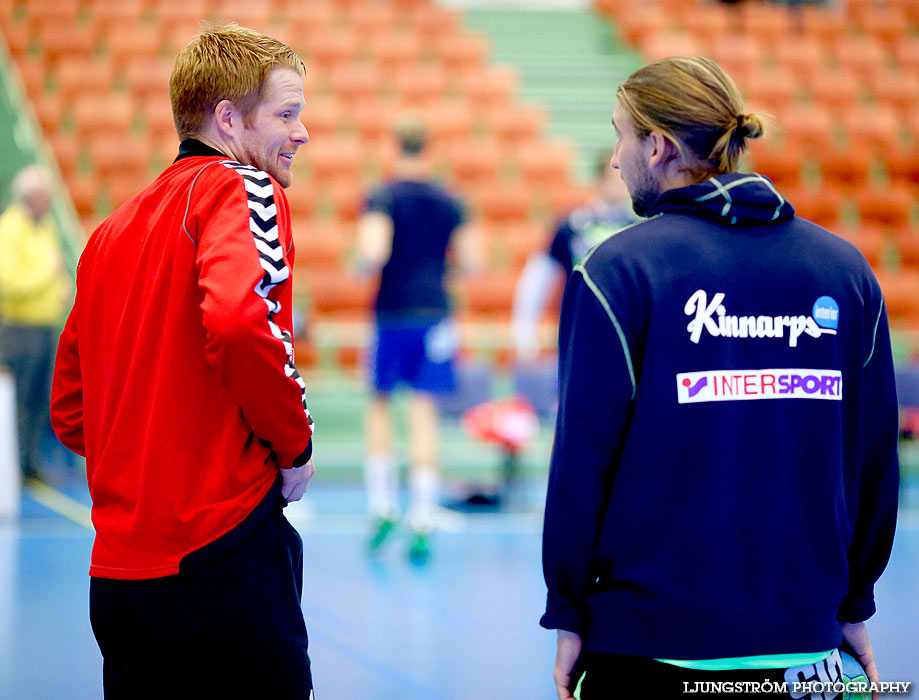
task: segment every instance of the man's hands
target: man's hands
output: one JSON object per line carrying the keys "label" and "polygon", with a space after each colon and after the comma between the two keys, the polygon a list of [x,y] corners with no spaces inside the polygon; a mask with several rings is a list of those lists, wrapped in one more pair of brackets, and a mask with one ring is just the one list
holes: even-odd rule
{"label": "man's hands", "polygon": [[[880,683],[880,678],[874,658],[872,649],[864,622],[859,623],[841,623],[842,631],[844,640],[850,645],[855,652],[859,661],[864,668],[870,683]],[[878,700],[878,693],[872,693],[873,700]]]}
{"label": "man's hands", "polygon": [[281,491],[282,495],[288,503],[300,500],[306,491],[310,479],[315,473],[315,466],[311,457],[303,466],[289,469],[281,469],[282,481]]}
{"label": "man's hands", "polygon": [[579,679],[572,679],[571,675],[582,649],[582,638],[577,634],[569,631],[558,629],[557,653],[554,671],[553,675],[559,700],[573,700],[573,686]]}

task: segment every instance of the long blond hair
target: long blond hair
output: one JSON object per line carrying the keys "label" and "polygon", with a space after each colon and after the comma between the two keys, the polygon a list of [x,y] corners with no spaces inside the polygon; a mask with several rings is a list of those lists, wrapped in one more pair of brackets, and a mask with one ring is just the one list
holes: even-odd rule
{"label": "long blond hair", "polygon": [[617,90],[617,98],[629,115],[639,137],[645,137],[653,131],[660,132],[688,162],[690,172],[699,179],[736,170],[748,140],[759,138],[765,133],[768,116],[760,113],[745,113],[741,93],[731,78],[711,59],[696,56],[667,57],[641,68],[624,81]]}
{"label": "long blond hair", "polygon": [[269,73],[276,66],[290,68],[302,75],[305,69],[300,58],[291,48],[277,40],[234,23],[215,26],[207,26],[184,47],[177,56],[169,84],[174,121],[179,138],[183,140],[200,134],[207,118],[220,101],[226,99],[242,112],[244,123],[259,103]]}

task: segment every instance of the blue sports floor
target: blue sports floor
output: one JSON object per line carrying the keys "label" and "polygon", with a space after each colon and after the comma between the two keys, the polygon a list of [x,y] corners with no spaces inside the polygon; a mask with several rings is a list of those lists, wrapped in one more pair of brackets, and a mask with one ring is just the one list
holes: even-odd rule
{"label": "blue sports floor", "polygon": [[[555,697],[551,678],[555,635],[538,627],[544,594],[540,565],[540,499],[543,482],[534,480],[522,507],[514,514],[462,514],[446,510],[430,561],[423,567],[411,566],[405,555],[407,537],[398,534],[379,557],[371,560],[364,552],[363,495],[357,483],[317,479],[304,502],[290,506],[288,516],[304,537],[306,565],[303,607],[308,625],[318,700],[454,700],[486,697],[518,700],[550,700]],[[81,700],[101,697],[101,659],[88,624],[88,565],[92,536],[85,523],[88,499],[85,488],[77,484],[65,489],[33,488],[23,494],[22,518],[0,526],[0,698],[7,700]],[[879,613],[868,623],[883,678],[919,682],[919,655],[916,644],[919,610],[919,510],[903,508],[892,561],[877,589]]]}

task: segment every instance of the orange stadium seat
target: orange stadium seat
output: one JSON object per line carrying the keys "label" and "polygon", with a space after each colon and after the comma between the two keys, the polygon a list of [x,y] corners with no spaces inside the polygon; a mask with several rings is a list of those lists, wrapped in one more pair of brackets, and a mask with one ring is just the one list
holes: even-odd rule
{"label": "orange stadium seat", "polygon": [[318,140],[313,143],[309,143],[303,150],[299,152],[297,158],[304,159],[309,163],[311,178],[315,181],[326,183],[343,180],[354,182],[359,181],[362,159],[362,154],[358,145],[353,139],[334,138],[325,140]]}
{"label": "orange stadium seat", "polygon": [[153,99],[168,99],[168,85],[173,66],[172,62],[164,58],[152,63],[147,57],[138,57],[129,61],[125,68],[124,77],[129,93],[135,98],[140,100]]}
{"label": "orange stadium seat", "polygon": [[134,137],[127,138],[125,133],[110,134],[96,133],[87,141],[94,174],[106,179],[122,179],[137,175],[149,176],[151,158],[153,151],[153,146],[149,139]]}
{"label": "orange stadium seat", "polygon": [[304,185],[305,180],[300,179],[299,173],[294,172],[293,177],[293,181],[297,186],[294,187],[287,193],[292,219],[301,220],[307,220],[315,214],[317,203],[317,194],[315,188],[308,185]]}
{"label": "orange stadium seat", "polygon": [[30,51],[33,45],[37,45],[37,41],[33,40],[33,35],[31,29],[23,22],[8,22],[3,25],[1,30],[10,54],[13,58],[20,59],[24,58]]}
{"label": "orange stadium seat", "polygon": [[915,74],[919,73],[919,37],[912,36],[902,38],[896,42],[893,47],[893,54],[901,71],[908,72]]}
{"label": "orange stadium seat", "polygon": [[354,60],[359,48],[358,36],[348,31],[338,30],[333,32],[312,32],[302,46],[296,43],[291,46],[299,52],[309,68],[314,67],[326,75],[335,65],[344,65]]}
{"label": "orange stadium seat", "polygon": [[91,94],[103,97],[111,93],[115,82],[115,73],[114,64],[106,59],[79,57],[63,57],[58,61],[54,74],[57,91],[65,102],[70,103],[76,96]]}
{"label": "orange stadium seat", "polygon": [[919,187],[919,141],[910,147],[906,147],[888,152],[884,155],[883,160],[891,183],[915,187]]}
{"label": "orange stadium seat", "polygon": [[748,82],[748,78],[764,64],[765,53],[758,42],[750,37],[740,34],[723,37],[710,48],[710,56],[742,87]]}
{"label": "orange stadium seat", "polygon": [[551,143],[549,144],[522,144],[517,153],[517,159],[524,182],[529,185],[544,188],[549,188],[566,182],[570,180],[573,155],[571,147],[567,144]]}
{"label": "orange stadium seat", "polygon": [[822,178],[825,185],[838,188],[850,193],[865,186],[869,180],[873,163],[873,157],[870,151],[855,145],[851,145],[844,147],[832,147],[820,153],[819,161]]}
{"label": "orange stadium seat", "polygon": [[483,144],[475,142],[459,143],[448,151],[448,159],[453,182],[461,187],[472,186],[481,183],[494,183],[497,179],[499,164],[499,156],[492,143]]}
{"label": "orange stadium seat", "polygon": [[95,216],[100,196],[100,186],[96,176],[88,173],[84,174],[80,173],[68,178],[67,185],[71,200],[77,213],[82,218]]}
{"label": "orange stadium seat", "polygon": [[364,64],[337,65],[328,75],[328,81],[337,99],[345,109],[351,109],[357,105],[371,101],[375,101],[379,94],[380,75],[375,66]]}
{"label": "orange stadium seat", "polygon": [[456,73],[469,71],[483,66],[490,48],[490,43],[487,36],[480,34],[464,33],[444,37],[435,48],[438,57],[445,70]]}
{"label": "orange stadium seat", "polygon": [[459,21],[456,11],[431,2],[427,2],[411,8],[408,14],[415,35],[422,37],[430,45],[435,46],[443,39],[453,35],[458,31]]}
{"label": "orange stadium seat", "polygon": [[309,275],[314,271],[341,270],[345,263],[345,237],[339,234],[340,226],[326,226],[325,235],[318,235],[306,234],[302,231],[293,230],[296,249],[295,266],[310,271]]}
{"label": "orange stadium seat", "polygon": [[779,143],[772,139],[767,139],[756,141],[751,145],[750,154],[751,165],[753,170],[768,177],[781,190],[787,187],[795,187],[799,184],[804,163],[801,146],[796,142],[787,140],[783,143]]}
{"label": "orange stadium seat", "polygon": [[622,8],[613,21],[613,26],[617,28],[622,39],[632,46],[639,46],[649,36],[658,36],[664,34],[672,29],[671,21],[664,9],[655,4],[644,4],[634,3]]}
{"label": "orange stadium seat", "polygon": [[112,94],[103,99],[94,94],[75,96],[73,104],[73,112],[75,131],[79,138],[88,138],[100,133],[107,136],[118,137],[123,137],[130,133],[134,124],[135,116],[135,104],[128,96]]}
{"label": "orange stadium seat", "polygon": [[781,37],[785,37],[792,33],[793,19],[790,10],[786,5],[777,3],[769,3],[743,2],[738,6],[741,31],[762,45],[771,45]]}
{"label": "orange stadium seat", "polygon": [[127,31],[116,29],[107,33],[104,43],[106,47],[108,56],[114,64],[123,66],[131,62],[144,63],[150,63],[164,57],[167,41],[161,26],[154,24],[140,24]]}
{"label": "orange stadium seat", "polygon": [[65,119],[67,113],[67,109],[64,101],[58,93],[54,92],[43,92],[32,98],[32,102],[35,113],[43,132],[46,136],[59,132]]}
{"label": "orange stadium seat", "polygon": [[828,48],[833,45],[838,37],[846,33],[847,29],[847,20],[839,5],[825,6],[803,4],[796,9],[797,18],[804,35],[816,38],[822,45]]}
{"label": "orange stadium seat", "polygon": [[802,185],[797,187],[787,187],[783,193],[786,198],[795,208],[797,214],[802,217],[832,230],[837,229],[845,197],[838,190],[828,187],[811,187]]}
{"label": "orange stadium seat", "polygon": [[595,193],[595,186],[591,184],[583,184],[574,182],[554,187],[545,194],[552,216],[556,218],[567,214],[586,203]]}
{"label": "orange stadium seat", "polygon": [[349,20],[351,27],[359,36],[370,37],[389,33],[393,28],[397,18],[396,8],[390,3],[366,3],[361,6],[360,11],[350,13]]}
{"label": "orange stadium seat", "polygon": [[370,35],[368,46],[371,58],[379,67],[381,73],[394,73],[409,67],[413,67],[418,64],[422,53],[422,45],[419,35],[406,33],[390,34]]}
{"label": "orange stadium seat", "polygon": [[868,225],[859,225],[854,227],[844,226],[833,230],[833,232],[848,240],[859,249],[874,270],[882,270],[884,255],[890,241],[890,230],[884,227]]}
{"label": "orange stadium seat", "polygon": [[858,23],[860,28],[866,35],[876,37],[890,48],[899,40],[909,35],[909,25],[905,11],[901,8],[890,6],[882,6],[876,3],[867,6]]}
{"label": "orange stadium seat", "polygon": [[748,76],[743,87],[750,106],[759,109],[763,109],[773,114],[784,112],[794,105],[797,99],[799,88],[797,75],[787,68],[776,67],[771,69],[760,68],[751,72]]}
{"label": "orange stadium seat", "polygon": [[38,26],[38,40],[41,54],[49,63],[55,63],[63,57],[79,57],[88,58],[92,56],[97,47],[97,39],[90,24],[85,22],[74,23],[73,21],[47,19]]}
{"label": "orange stadium seat", "polygon": [[217,0],[211,7],[212,13],[216,19],[223,21],[231,21],[262,32],[268,32],[274,10],[273,3],[269,0]]}
{"label": "orange stadium seat", "polygon": [[919,323],[919,306],[916,302],[919,297],[919,273],[911,270],[902,270],[897,272],[883,271],[876,271],[877,276],[884,294],[887,311],[892,325],[897,326],[901,324],[913,326]]}
{"label": "orange stadium seat", "polygon": [[822,153],[834,143],[834,123],[829,111],[825,106],[818,103],[811,105],[793,105],[778,115],[778,127],[784,134],[785,140],[798,143],[806,154]]}
{"label": "orange stadium seat", "polygon": [[469,139],[473,126],[473,113],[468,104],[444,102],[444,103],[432,105],[421,114],[425,124],[426,131],[434,148],[444,148],[448,150],[455,145],[464,143]]}
{"label": "orange stadium seat", "polygon": [[719,3],[699,5],[692,6],[682,16],[682,20],[689,34],[705,49],[704,53],[708,53],[712,46],[730,33],[732,25],[732,10]]}
{"label": "orange stadium seat", "polygon": [[836,115],[840,115],[851,107],[860,103],[864,89],[864,83],[852,69],[834,68],[824,68],[809,76],[807,88],[814,102],[830,110]]}
{"label": "orange stadium seat", "polygon": [[859,213],[859,220],[863,223],[888,226],[900,230],[906,229],[910,223],[911,209],[913,205],[913,198],[909,188],[902,186],[874,187],[861,189],[854,194]]}
{"label": "orange stadium seat", "polygon": [[517,86],[519,79],[517,71],[511,66],[487,66],[464,74],[462,78],[463,93],[473,110],[487,112],[492,110],[505,108],[511,99]]}
{"label": "orange stadium seat", "polygon": [[371,146],[375,148],[380,146],[392,136],[393,126],[396,120],[397,109],[391,105],[374,101],[355,105],[348,115],[354,127],[356,135],[365,148]]}
{"label": "orange stadium seat", "polygon": [[280,9],[278,17],[286,21],[286,27],[288,31],[302,35],[325,30],[333,25],[337,16],[336,8],[331,2],[320,0],[311,0],[307,3],[300,0],[288,0]]}
{"label": "orange stadium seat", "polygon": [[21,57],[15,65],[18,70],[20,76],[27,96],[33,100],[45,93],[48,85],[51,69],[47,63],[39,56]]}
{"label": "orange stadium seat", "polygon": [[198,30],[201,21],[212,18],[209,0],[159,0],[151,6],[155,11],[155,19],[159,24],[165,36],[171,37],[174,42],[180,46],[184,46]]}
{"label": "orange stadium seat", "polygon": [[[146,0],[91,0],[88,6],[92,22],[101,34],[110,38],[121,33],[130,35],[143,28],[141,23],[147,10]],[[130,27],[130,32],[125,31]]]}
{"label": "orange stadium seat", "polygon": [[478,215],[488,224],[523,224],[529,219],[532,201],[530,190],[521,184],[498,184],[483,186],[473,193],[472,200],[478,211]]}
{"label": "orange stadium seat", "polygon": [[332,204],[336,218],[341,222],[352,223],[356,221],[363,210],[365,202],[365,194],[359,183],[345,180],[335,180],[328,185],[327,194]]}
{"label": "orange stadium seat", "polygon": [[706,53],[701,42],[690,34],[669,32],[659,35],[650,35],[643,37],[639,48],[646,61],[650,62],[673,56],[690,55],[696,55]]}
{"label": "orange stadium seat", "polygon": [[843,33],[837,38],[833,47],[833,54],[836,62],[842,69],[850,69],[863,80],[869,80],[886,63],[886,54],[884,46],[880,40],[872,36],[853,37]]}
{"label": "orange stadium seat", "polygon": [[493,114],[490,121],[494,136],[498,142],[512,148],[523,143],[539,141],[543,135],[543,130],[546,118],[546,112],[544,108],[538,105],[514,105]]}
{"label": "orange stadium seat", "polygon": [[306,127],[313,143],[307,147],[311,148],[316,142],[332,139],[342,128],[344,117],[343,111],[336,100],[326,97],[308,101],[301,115],[302,120]]}
{"label": "orange stadium seat", "polygon": [[905,115],[919,108],[919,71],[901,70],[894,72],[883,70],[873,77],[870,83],[870,89],[879,104],[891,107],[901,115]]}
{"label": "orange stadium seat", "polygon": [[57,23],[63,24],[67,23],[72,25],[78,22],[81,8],[81,0],[31,0],[19,4],[25,12],[25,23],[33,29],[40,29],[43,25]]}
{"label": "orange stadium seat", "polygon": [[367,278],[361,278],[342,273],[341,269],[321,270],[311,269],[305,280],[311,303],[311,309],[318,316],[330,316],[343,311],[362,313],[368,313],[374,297],[374,280]]}
{"label": "orange stadium seat", "polygon": [[459,307],[474,317],[484,317],[504,320],[509,318],[517,281],[515,277],[499,271],[487,271],[459,281]]}
{"label": "orange stadium seat", "polygon": [[868,105],[859,105],[851,107],[843,113],[842,117],[848,140],[851,145],[878,154],[883,154],[900,148],[899,133],[899,120],[896,113],[892,107],[882,104]]}
{"label": "orange stadium seat", "polygon": [[823,47],[815,37],[806,35],[802,36],[793,34],[780,37],[770,44],[766,49],[779,66],[792,72],[798,79],[810,84],[815,80],[821,79],[826,67],[826,53]]}
{"label": "orange stadium seat", "polygon": [[46,134],[46,139],[64,179],[68,181],[75,176],[79,168],[80,158],[80,143],[71,135],[56,130]]}
{"label": "orange stadium seat", "polygon": [[502,234],[507,248],[511,268],[515,271],[521,270],[530,256],[535,252],[548,250],[550,238],[550,231],[548,227],[531,223],[512,227]]}
{"label": "orange stadium seat", "polygon": [[417,108],[421,109],[440,102],[444,99],[447,91],[447,80],[443,70],[438,66],[430,65],[405,68],[395,75],[395,86],[398,103],[403,107],[413,109]]}
{"label": "orange stadium seat", "polygon": [[894,242],[899,255],[901,264],[904,268],[919,272],[919,234],[915,231],[899,231],[894,238]]}
{"label": "orange stadium seat", "polygon": [[171,136],[177,138],[171,106],[169,100],[151,99],[141,102],[139,112],[148,135],[155,140],[160,140]]}

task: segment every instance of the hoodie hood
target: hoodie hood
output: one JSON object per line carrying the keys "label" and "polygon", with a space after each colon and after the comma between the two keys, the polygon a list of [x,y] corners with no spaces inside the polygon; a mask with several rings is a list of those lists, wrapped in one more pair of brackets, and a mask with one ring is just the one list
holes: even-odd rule
{"label": "hoodie hood", "polygon": [[777,190],[769,179],[756,173],[731,173],[717,176],[696,184],[666,191],[656,200],[652,208],[651,215],[669,213],[687,214],[707,218],[723,225],[736,226],[759,225],[784,221],[794,216],[795,209]]}

